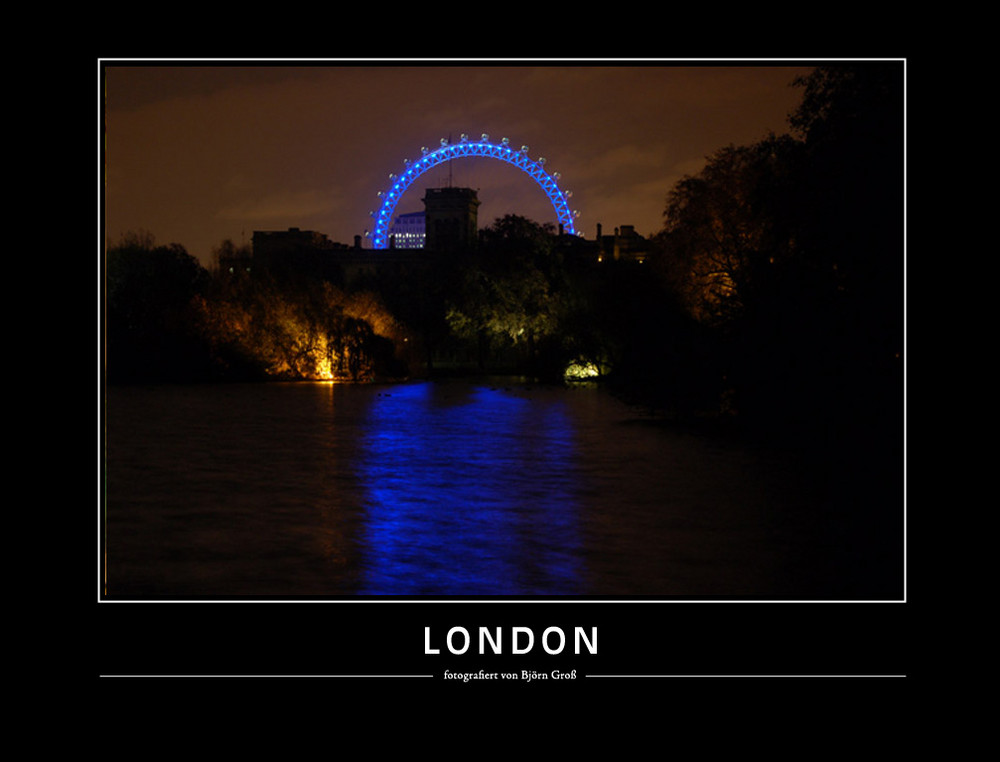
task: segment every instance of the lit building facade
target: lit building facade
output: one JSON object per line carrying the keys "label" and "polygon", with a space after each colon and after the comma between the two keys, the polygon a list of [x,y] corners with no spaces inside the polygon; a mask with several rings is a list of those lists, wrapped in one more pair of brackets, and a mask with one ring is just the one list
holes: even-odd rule
{"label": "lit building facade", "polygon": [[419,249],[425,247],[425,212],[413,212],[412,213],[402,214],[396,217],[390,229],[390,247],[402,249]]}

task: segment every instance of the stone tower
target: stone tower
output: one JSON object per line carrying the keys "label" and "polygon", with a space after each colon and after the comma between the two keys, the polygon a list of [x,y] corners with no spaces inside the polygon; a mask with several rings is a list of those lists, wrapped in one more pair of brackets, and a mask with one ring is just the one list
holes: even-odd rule
{"label": "stone tower", "polygon": [[457,251],[474,249],[478,239],[478,226],[477,215],[480,202],[474,189],[446,187],[434,189],[428,188],[423,201],[425,205],[425,248],[434,251]]}

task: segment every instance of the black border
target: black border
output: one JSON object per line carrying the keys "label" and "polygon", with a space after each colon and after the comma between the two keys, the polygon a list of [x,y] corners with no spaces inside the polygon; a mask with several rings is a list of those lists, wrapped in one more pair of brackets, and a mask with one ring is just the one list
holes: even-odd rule
{"label": "black border", "polygon": [[[920,628],[908,581],[906,601],[855,603],[851,602],[523,601],[403,601],[135,603],[96,600],[96,673],[104,690],[117,694],[152,684],[154,692],[183,681],[185,691],[198,690],[198,679],[238,686],[302,679],[334,691],[343,684],[420,695],[430,690],[442,691],[460,701],[471,692],[513,690],[523,696],[578,692],[636,696],[651,689],[671,695],[707,690],[717,694],[720,685],[743,696],[766,687],[790,697],[802,694],[803,686],[828,695],[847,690],[853,699],[906,692],[929,676],[916,635]],[[468,628],[527,626],[539,634],[548,626],[598,628],[598,655],[546,654],[537,648],[528,656],[424,654],[424,627],[430,627],[437,638],[454,625]],[[444,680],[444,672],[482,671],[551,675],[553,670],[576,674],[570,679],[472,681]]]}

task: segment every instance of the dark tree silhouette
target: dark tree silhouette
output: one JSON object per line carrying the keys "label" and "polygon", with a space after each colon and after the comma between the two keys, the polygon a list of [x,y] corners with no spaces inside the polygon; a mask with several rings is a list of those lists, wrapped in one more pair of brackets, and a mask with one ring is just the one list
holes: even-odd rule
{"label": "dark tree silhouette", "polygon": [[904,101],[902,63],[876,63],[819,67],[812,75],[796,82],[804,91],[802,104],[789,120],[805,141],[807,162],[804,168],[803,207],[806,213],[798,243],[832,284],[830,312],[839,321],[830,327],[831,338],[838,336],[837,351],[856,360],[852,385],[868,388],[866,393],[856,390],[861,397],[897,396],[900,384],[904,317]]}
{"label": "dark tree silhouette", "polygon": [[738,413],[761,422],[814,426],[876,414],[901,400],[902,296],[902,92],[898,66],[825,67],[795,84],[806,88],[802,105],[789,118],[799,137],[773,136],[749,146],[730,146],[715,153],[700,174],[682,179],[668,197],[664,229],[656,242],[660,255],[651,260],[672,295],[697,322],[712,329],[728,348],[722,359]]}
{"label": "dark tree silhouette", "polygon": [[149,233],[129,233],[106,252],[106,358],[109,381],[130,381],[152,379],[176,380],[199,375],[205,371],[207,360],[204,345],[194,326],[192,300],[205,290],[209,274],[178,243],[158,247]]}

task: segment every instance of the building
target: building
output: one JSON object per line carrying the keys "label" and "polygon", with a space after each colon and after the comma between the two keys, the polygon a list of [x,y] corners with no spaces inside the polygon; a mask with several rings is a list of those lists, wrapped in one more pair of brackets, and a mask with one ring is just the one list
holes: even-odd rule
{"label": "building", "polygon": [[425,248],[438,252],[471,251],[476,247],[478,240],[478,209],[480,202],[474,189],[446,187],[434,189],[428,188],[423,200],[425,207]]}
{"label": "building", "polygon": [[392,225],[389,232],[390,248],[403,249],[419,249],[425,247],[425,212],[412,212],[397,216]]}
{"label": "building", "polygon": [[[252,238],[252,256],[250,260],[241,260],[235,263],[248,272],[269,276],[283,281],[302,282],[327,281],[341,286],[393,275],[403,275],[428,262],[426,252],[418,247],[384,250],[362,249],[360,236],[355,236],[354,245],[350,246],[332,241],[324,234],[293,227],[283,231],[254,231]],[[413,235],[422,225],[424,212],[403,216],[411,218],[404,222]]]}
{"label": "building", "polygon": [[[326,280],[347,286],[388,277],[405,277],[435,263],[437,256],[475,251],[478,243],[478,210],[480,202],[474,188],[427,188],[423,201],[426,211],[400,214],[395,219],[389,235],[389,248],[380,250],[362,248],[360,236],[356,236],[353,246],[333,242],[324,234],[292,227],[282,231],[254,231],[252,239],[252,261],[242,257],[224,263],[234,271],[267,273],[278,277]],[[565,235],[561,228],[555,244],[563,255],[576,261],[596,263],[622,260],[641,263],[646,259],[649,242],[630,225],[614,228],[614,235],[604,235],[599,223],[596,239],[591,241],[576,235]]]}
{"label": "building", "polygon": [[278,258],[341,248],[346,248],[341,244],[337,244],[333,242],[324,234],[313,231],[301,230],[295,226],[283,231],[254,231],[252,238],[253,257],[260,264],[265,264],[264,260],[273,260]]}
{"label": "building", "polygon": [[649,245],[647,239],[635,232],[634,225],[624,225],[614,229],[614,234],[609,236],[603,235],[600,223],[597,229],[598,261],[610,261],[625,260],[641,263],[645,261]]}
{"label": "building", "polygon": [[276,277],[309,275],[325,279],[336,279],[340,277],[340,266],[336,255],[349,249],[346,245],[333,242],[324,234],[292,227],[284,231],[254,231],[252,238],[252,254],[253,268],[258,272],[267,272]]}

